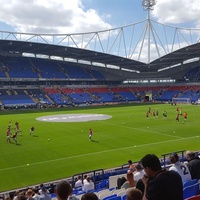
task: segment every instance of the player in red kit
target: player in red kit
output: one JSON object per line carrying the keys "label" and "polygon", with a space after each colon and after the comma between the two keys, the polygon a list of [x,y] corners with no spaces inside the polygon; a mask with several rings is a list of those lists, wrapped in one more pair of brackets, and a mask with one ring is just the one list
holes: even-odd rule
{"label": "player in red kit", "polygon": [[89,129],[89,141],[92,141],[92,137],[93,133],[92,129]]}

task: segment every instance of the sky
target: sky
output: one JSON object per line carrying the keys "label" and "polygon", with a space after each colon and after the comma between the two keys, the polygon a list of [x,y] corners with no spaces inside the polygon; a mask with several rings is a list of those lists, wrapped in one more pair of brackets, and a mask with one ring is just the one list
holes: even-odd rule
{"label": "sky", "polygon": [[[141,21],[147,18],[147,11],[145,11],[142,5],[142,0],[19,0],[0,0],[0,31],[10,31],[28,33],[66,34],[92,32],[105,30],[130,24]],[[153,10],[151,12],[151,17],[152,19],[161,23],[176,26],[192,28],[200,28],[200,5],[199,0],[157,0]]]}

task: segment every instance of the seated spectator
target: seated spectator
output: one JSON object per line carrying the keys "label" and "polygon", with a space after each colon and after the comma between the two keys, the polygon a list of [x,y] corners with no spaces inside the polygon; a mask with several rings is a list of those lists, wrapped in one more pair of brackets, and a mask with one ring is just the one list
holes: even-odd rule
{"label": "seated spectator", "polygon": [[186,151],[186,158],[188,161],[188,167],[190,171],[192,179],[200,179],[200,159],[196,153],[191,151]]}
{"label": "seated spectator", "polygon": [[39,190],[36,186],[34,189],[33,187],[33,194],[34,192],[33,196],[34,200],[39,200],[40,198],[39,194]]}
{"label": "seated spectator", "polygon": [[122,188],[126,188],[124,189],[130,188],[135,186],[134,178],[133,173],[128,172],[127,174],[126,181],[127,182],[123,182],[125,183],[120,187]]}
{"label": "seated spectator", "polygon": [[15,192],[10,192],[9,195],[10,199],[13,200],[15,195]]}
{"label": "seated spectator", "polygon": [[142,179],[139,179],[136,184],[135,188],[139,189],[142,193],[143,196],[144,192],[145,187],[143,183]]}
{"label": "seated spectator", "polygon": [[54,183],[51,183],[49,188],[48,189],[49,193],[51,194],[55,192],[55,187]]}
{"label": "seated spectator", "polygon": [[39,194],[42,195],[43,193],[42,194],[42,189],[44,186],[44,184],[42,182],[39,187]]}
{"label": "seated spectator", "polygon": [[182,180],[180,176],[177,172],[173,171],[167,171],[166,169],[162,169],[161,166],[159,158],[156,155],[152,154],[146,154],[141,160],[141,164],[144,168],[145,174],[142,179],[142,181],[144,185],[144,189],[143,200],[147,200],[145,199],[152,200],[183,200],[183,187]]}
{"label": "seated spectator", "polygon": [[20,194],[17,199],[20,200],[27,200],[26,196],[24,194]]}
{"label": "seated spectator", "polygon": [[75,183],[75,188],[82,187],[83,183],[81,174],[80,176],[79,174],[77,181]]}
{"label": "seated spectator", "polygon": [[128,162],[129,168],[127,172],[130,173],[134,172],[135,171],[135,167],[132,162],[132,160],[128,160]]}
{"label": "seated spectator", "polygon": [[51,200],[51,194],[50,196],[49,192],[45,186],[44,185],[41,189],[42,195],[40,195],[40,200]]}
{"label": "seated spectator", "polygon": [[182,180],[183,183],[187,181],[191,180],[191,175],[189,170],[186,164],[180,162],[179,159],[179,155],[178,157],[177,153],[174,153],[170,155],[169,159],[172,164],[173,164],[169,169],[170,172],[171,170],[175,171],[181,176]]}
{"label": "seated spectator", "polygon": [[87,183],[87,175],[84,175],[83,184]]}
{"label": "seated spectator", "polygon": [[5,194],[4,199],[5,200],[11,200],[10,195],[9,194]]}
{"label": "seated spectator", "polygon": [[126,194],[126,200],[142,200],[143,196],[142,192],[138,189],[136,188],[131,188],[133,189],[129,189]]}
{"label": "seated spectator", "polygon": [[94,193],[88,193],[84,194],[81,198],[81,200],[98,200],[98,198],[96,194]]}
{"label": "seated spectator", "polygon": [[82,187],[82,190],[87,193],[89,191],[95,190],[94,189],[94,184],[91,179],[92,178],[88,177],[86,178],[87,182],[86,181]]}
{"label": "seated spectator", "polygon": [[124,177],[118,177],[117,180],[117,188],[115,189],[121,189],[121,186],[126,182],[126,178]]}
{"label": "seated spectator", "polygon": [[18,189],[16,192],[15,190],[15,194],[13,200],[17,200],[18,198],[18,196],[20,192]]}
{"label": "seated spectator", "polygon": [[144,175],[145,174],[143,169],[141,165],[138,163],[135,167],[135,172],[133,173],[134,175],[134,181],[137,182],[138,182],[138,180],[142,178]]}
{"label": "seated spectator", "polygon": [[33,193],[32,189],[28,189],[26,192],[25,197],[26,195],[27,200],[35,200],[33,197]]}
{"label": "seated spectator", "polygon": [[68,199],[68,198],[72,192],[72,188],[70,184],[66,181],[60,181],[57,185],[55,189],[56,196],[58,200],[64,200]]}

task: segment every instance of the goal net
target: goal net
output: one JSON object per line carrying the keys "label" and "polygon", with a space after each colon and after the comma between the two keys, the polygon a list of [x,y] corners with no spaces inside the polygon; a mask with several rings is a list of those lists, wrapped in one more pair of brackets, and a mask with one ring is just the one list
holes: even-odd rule
{"label": "goal net", "polygon": [[186,104],[190,104],[191,103],[191,99],[189,98],[172,98],[172,102],[175,103]]}

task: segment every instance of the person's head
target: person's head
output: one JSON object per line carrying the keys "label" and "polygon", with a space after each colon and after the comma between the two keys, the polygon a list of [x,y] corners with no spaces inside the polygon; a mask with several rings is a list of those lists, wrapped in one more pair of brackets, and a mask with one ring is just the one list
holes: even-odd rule
{"label": "person's head", "polygon": [[144,156],[141,160],[141,162],[140,160],[142,167],[143,165],[144,170],[148,177],[154,177],[156,173],[160,171],[161,170],[161,166],[159,158],[154,154],[148,154]]}
{"label": "person's head", "polygon": [[17,198],[19,200],[27,200],[26,196],[24,194],[20,194]]}
{"label": "person's head", "polygon": [[136,188],[132,188],[128,190],[126,194],[126,200],[142,200],[143,196],[142,192],[138,189]]}
{"label": "person's head", "polygon": [[143,169],[141,165],[141,164],[138,163],[135,167],[136,171],[141,171]]}
{"label": "person's head", "polygon": [[26,196],[27,198],[31,198],[33,196],[33,192],[32,189],[28,189],[26,192]]}
{"label": "person's head", "polygon": [[82,180],[82,176],[80,174],[77,178],[77,180]]}
{"label": "person's head", "polygon": [[98,200],[98,198],[96,194],[92,193],[85,193],[81,198],[81,200]]}
{"label": "person's head", "polygon": [[47,189],[44,185],[41,189],[42,193],[45,194],[47,193]]}
{"label": "person's head", "polygon": [[84,175],[84,179],[88,178],[87,177],[87,175]]}
{"label": "person's head", "polygon": [[178,161],[179,161],[179,157],[177,153],[172,153],[169,157],[170,162],[174,164],[175,163]]}
{"label": "person's head", "polygon": [[55,189],[55,191],[56,195],[59,200],[67,200],[68,198],[72,193],[72,188],[69,182],[65,181],[60,181],[57,185]]}
{"label": "person's head", "polygon": [[132,160],[128,160],[128,164],[131,165],[132,165]]}
{"label": "person's head", "polygon": [[37,187],[33,188],[33,190],[34,194],[38,194],[39,193],[39,189]]}
{"label": "person's head", "polygon": [[189,161],[194,158],[196,157],[196,156],[195,152],[190,151],[186,151],[185,155],[187,160]]}
{"label": "person's head", "polygon": [[90,176],[87,176],[86,180],[88,181],[86,182],[90,182],[91,180]]}

